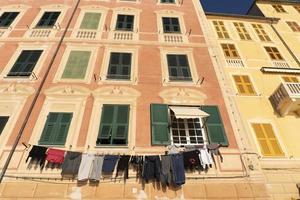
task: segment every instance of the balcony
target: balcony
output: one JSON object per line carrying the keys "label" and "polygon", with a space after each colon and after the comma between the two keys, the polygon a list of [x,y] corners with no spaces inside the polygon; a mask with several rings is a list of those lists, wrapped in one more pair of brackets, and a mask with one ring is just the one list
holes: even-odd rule
{"label": "balcony", "polygon": [[273,61],[273,63],[274,67],[281,68],[290,68],[290,67],[286,61]]}
{"label": "balcony", "polygon": [[131,31],[123,31],[115,30],[110,33],[110,39],[114,40],[123,41],[129,41],[138,40],[138,33]]}
{"label": "balcony", "polygon": [[282,83],[273,94],[269,98],[274,109],[282,116],[284,116],[291,112],[296,112],[299,116],[300,114],[300,83]]}
{"label": "balcony", "polygon": [[239,68],[240,67],[244,67],[243,61],[240,59],[226,59],[227,66],[230,67],[235,67]]}
{"label": "balcony", "polygon": [[31,38],[46,38],[50,37],[50,35],[52,31],[52,29],[46,28],[47,29],[43,29],[37,28],[39,29],[33,29],[29,30],[28,36]]}
{"label": "balcony", "polygon": [[97,36],[97,31],[95,30],[79,29],[81,30],[76,31],[75,37],[79,39],[95,39]]}

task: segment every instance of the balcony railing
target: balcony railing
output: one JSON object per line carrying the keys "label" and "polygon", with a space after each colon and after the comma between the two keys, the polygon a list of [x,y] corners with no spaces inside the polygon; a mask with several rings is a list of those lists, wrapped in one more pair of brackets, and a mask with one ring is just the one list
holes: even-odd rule
{"label": "balcony railing", "polygon": [[127,31],[113,30],[115,31],[111,31],[110,35],[110,39],[114,40],[123,41],[128,41],[137,40],[138,38],[138,33],[136,32],[131,31]]}
{"label": "balcony railing", "polygon": [[289,113],[292,112],[296,112],[300,115],[300,83],[282,83],[273,94],[269,98],[271,103],[273,107],[280,115],[284,116]]}
{"label": "balcony railing", "polygon": [[31,38],[46,38],[50,36],[52,29],[31,29],[33,30],[28,30],[30,31],[29,36]]}
{"label": "balcony railing", "polygon": [[232,67],[244,67],[243,61],[240,59],[226,59],[227,65],[227,66]]}
{"label": "balcony railing", "polygon": [[290,67],[286,61],[273,61],[273,65],[278,68],[290,68]]}
{"label": "balcony railing", "polygon": [[95,30],[90,30],[80,29],[80,31],[79,29],[75,35],[76,38],[81,39],[95,39],[97,35],[97,31]]}

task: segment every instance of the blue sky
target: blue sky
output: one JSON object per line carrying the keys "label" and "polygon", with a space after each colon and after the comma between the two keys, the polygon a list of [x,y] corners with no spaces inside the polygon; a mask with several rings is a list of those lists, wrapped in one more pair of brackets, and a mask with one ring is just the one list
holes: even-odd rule
{"label": "blue sky", "polygon": [[251,6],[254,0],[200,0],[200,1],[205,12],[215,12],[219,13],[238,14],[246,14],[248,10]]}

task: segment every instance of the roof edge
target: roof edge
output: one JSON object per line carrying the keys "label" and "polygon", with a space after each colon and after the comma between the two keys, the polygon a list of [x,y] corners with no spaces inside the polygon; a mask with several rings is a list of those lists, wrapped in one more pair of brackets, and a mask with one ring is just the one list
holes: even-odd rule
{"label": "roof edge", "polygon": [[270,21],[273,22],[277,22],[281,19],[279,18],[273,18],[269,17],[255,16],[248,15],[232,14],[225,13],[209,12],[205,12],[205,15],[212,16],[230,17],[231,17],[247,19],[253,19],[265,21],[270,22]]}

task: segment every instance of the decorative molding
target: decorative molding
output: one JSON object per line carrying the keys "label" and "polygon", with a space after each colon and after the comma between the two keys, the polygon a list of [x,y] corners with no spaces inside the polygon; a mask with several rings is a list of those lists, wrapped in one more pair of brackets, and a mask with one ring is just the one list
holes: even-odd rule
{"label": "decorative molding", "polygon": [[44,93],[45,93],[46,96],[72,96],[70,97],[77,96],[89,96],[91,93],[92,92],[88,89],[84,87],[80,86],[74,86],[67,85],[63,86],[58,86],[46,89]]}
{"label": "decorative molding", "polygon": [[29,96],[34,93],[35,89],[31,87],[19,84],[11,83],[13,84],[10,84],[0,85],[0,95],[14,95]]}
{"label": "decorative molding", "polygon": [[135,99],[141,95],[140,92],[134,89],[129,87],[115,86],[108,86],[106,87],[102,87],[93,91],[93,96],[96,98],[135,98]]}
{"label": "decorative molding", "polygon": [[198,90],[185,88],[173,88],[171,89],[166,89],[159,93],[159,96],[163,99],[164,103],[173,104],[191,104],[204,105],[204,103],[207,98],[207,96],[203,93]]}

